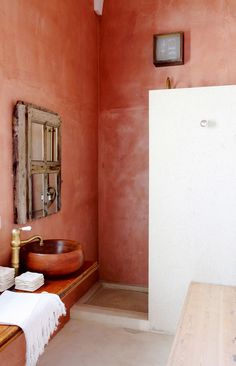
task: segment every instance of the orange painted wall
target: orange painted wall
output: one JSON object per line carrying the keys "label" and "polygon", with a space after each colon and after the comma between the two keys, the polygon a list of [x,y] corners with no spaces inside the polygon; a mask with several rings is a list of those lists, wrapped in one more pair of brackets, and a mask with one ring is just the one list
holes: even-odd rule
{"label": "orange painted wall", "polygon": [[[101,278],[110,281],[147,285],[148,227],[148,89],[164,88],[167,75],[171,77],[175,87],[232,84],[236,84],[236,70],[235,66],[236,4],[234,0],[105,0],[100,32],[100,109],[99,132],[99,162],[98,166],[97,116],[98,106],[98,18],[93,14],[93,0],[0,0],[0,170],[1,174],[0,187],[0,265],[8,263],[10,252],[10,233],[13,226],[12,191],[12,148],[11,125],[13,105],[20,99],[44,106],[59,113],[63,119],[62,142],[62,209],[60,213],[33,223],[32,234],[41,233],[45,238],[60,237],[78,240],[83,243],[87,258],[93,259],[97,258],[97,175],[99,166],[99,250]],[[178,31],[185,31],[185,66],[155,68],[152,63],[152,35],[156,33]]]}
{"label": "orange painted wall", "polygon": [[[101,93],[99,131],[99,243],[101,278],[111,281],[146,285],[148,272],[147,266],[148,250],[148,90],[164,88],[167,76],[171,77],[174,87],[186,87],[229,84],[236,84],[236,49],[235,45],[236,29],[236,4],[235,0],[110,0],[105,0],[101,28],[101,51],[100,55],[101,75]],[[185,65],[172,67],[155,68],[152,63],[152,36],[156,33],[167,33],[174,31],[185,31]]]}
{"label": "orange painted wall", "polygon": [[13,107],[17,100],[22,100],[46,107],[60,114],[63,122],[62,131],[62,209],[59,213],[47,218],[38,220],[32,223],[33,231],[22,237],[37,233],[46,238],[50,237],[75,239],[84,244],[85,254],[88,259],[97,259],[97,121],[98,99],[97,85],[98,81],[98,21],[93,11],[93,0],[0,0],[0,134],[0,214],[1,218],[0,241],[0,265],[7,264],[10,256],[10,234],[13,227],[12,166],[12,115]]}

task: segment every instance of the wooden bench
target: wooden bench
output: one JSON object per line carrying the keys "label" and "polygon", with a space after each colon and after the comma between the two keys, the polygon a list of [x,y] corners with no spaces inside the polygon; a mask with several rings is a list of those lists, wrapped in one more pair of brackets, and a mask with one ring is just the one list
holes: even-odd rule
{"label": "wooden bench", "polygon": [[167,366],[236,366],[236,287],[196,283],[191,283],[187,296],[180,321],[169,358]]}
{"label": "wooden bench", "polygon": [[[80,297],[84,295],[87,291],[98,279],[98,262],[85,261],[85,262],[79,271],[74,274],[61,279],[51,280],[46,279],[44,286],[37,290],[38,293],[45,291],[52,293],[58,294],[66,306],[67,314],[65,317],[61,317],[60,321],[60,325],[54,335],[63,327],[70,318],[70,309],[75,302],[77,302]],[[0,325],[0,365],[9,366],[25,366],[25,352],[26,348],[24,335],[22,331],[19,327],[15,326]]]}

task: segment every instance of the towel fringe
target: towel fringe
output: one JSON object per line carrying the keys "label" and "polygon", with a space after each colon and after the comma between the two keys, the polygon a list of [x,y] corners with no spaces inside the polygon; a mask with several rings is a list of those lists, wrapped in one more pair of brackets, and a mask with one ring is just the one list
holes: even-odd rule
{"label": "towel fringe", "polygon": [[38,358],[44,351],[45,347],[48,343],[51,336],[57,328],[59,323],[59,317],[66,314],[65,304],[63,304],[58,296],[53,299],[55,301],[48,301],[48,295],[55,295],[51,294],[41,293],[42,296],[36,307],[35,312],[40,316],[39,327],[25,331],[26,337],[27,349],[26,366],[35,366],[37,362]]}

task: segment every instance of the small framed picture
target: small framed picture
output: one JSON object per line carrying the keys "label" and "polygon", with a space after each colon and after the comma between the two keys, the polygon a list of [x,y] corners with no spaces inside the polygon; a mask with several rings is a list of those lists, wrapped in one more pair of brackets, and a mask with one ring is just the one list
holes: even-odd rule
{"label": "small framed picture", "polygon": [[156,67],[164,66],[180,65],[184,64],[184,32],[174,32],[176,33],[162,34],[155,34],[153,37],[153,62]]}

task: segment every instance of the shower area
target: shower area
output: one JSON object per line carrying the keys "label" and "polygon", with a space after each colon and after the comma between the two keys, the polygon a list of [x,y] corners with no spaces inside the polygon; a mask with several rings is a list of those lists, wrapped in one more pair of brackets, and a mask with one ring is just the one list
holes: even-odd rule
{"label": "shower area", "polygon": [[98,320],[134,329],[154,331],[174,335],[188,289],[191,281],[227,285],[236,285],[236,227],[235,223],[236,211],[236,166],[235,162],[236,150],[236,86],[222,86],[160,90],[150,91],[149,98],[149,250],[148,288],[99,282],[72,308],[72,318],[84,318]]}
{"label": "shower area", "polygon": [[92,295],[88,299],[86,303],[90,305],[98,306],[108,308],[116,308],[121,310],[130,311],[134,311],[138,312],[147,313],[148,309],[147,298],[147,293],[143,291],[134,290],[134,289],[130,290],[126,288],[116,288],[116,286],[109,285],[104,283],[101,283],[96,292]]}
{"label": "shower area", "polygon": [[141,287],[107,283],[105,282],[97,282],[73,307],[71,311],[71,317],[74,319],[84,319],[93,320],[124,327],[140,330],[148,330],[148,292],[147,288]]}

